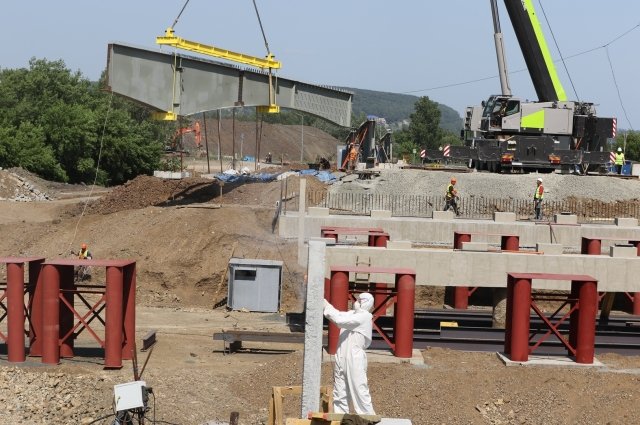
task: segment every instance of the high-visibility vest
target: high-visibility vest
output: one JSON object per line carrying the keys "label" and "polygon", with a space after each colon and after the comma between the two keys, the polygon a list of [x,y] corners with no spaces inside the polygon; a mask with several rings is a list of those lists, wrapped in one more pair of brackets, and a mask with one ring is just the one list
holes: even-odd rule
{"label": "high-visibility vest", "polygon": [[537,199],[541,200],[543,199],[544,189],[543,185],[541,183],[538,187],[537,185],[534,195],[534,199],[539,200]]}
{"label": "high-visibility vest", "polygon": [[79,259],[87,259],[87,258],[90,254],[88,250],[88,249],[84,251],[81,250],[79,253]]}
{"label": "high-visibility vest", "polygon": [[622,152],[615,154],[615,165],[623,165],[624,161],[624,153]]}
{"label": "high-visibility vest", "polygon": [[457,191],[455,189],[453,184],[449,184],[447,188],[447,191],[445,195],[447,199],[451,199],[455,197],[457,195]]}

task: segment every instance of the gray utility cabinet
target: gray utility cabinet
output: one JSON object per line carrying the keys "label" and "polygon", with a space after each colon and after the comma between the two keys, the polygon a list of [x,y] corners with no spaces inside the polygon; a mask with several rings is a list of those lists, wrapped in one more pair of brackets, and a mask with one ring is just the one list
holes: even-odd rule
{"label": "gray utility cabinet", "polygon": [[274,260],[246,259],[233,258],[229,261],[228,272],[228,287],[227,306],[233,310],[245,309],[249,311],[262,312],[277,312],[280,308],[282,273],[283,262]]}

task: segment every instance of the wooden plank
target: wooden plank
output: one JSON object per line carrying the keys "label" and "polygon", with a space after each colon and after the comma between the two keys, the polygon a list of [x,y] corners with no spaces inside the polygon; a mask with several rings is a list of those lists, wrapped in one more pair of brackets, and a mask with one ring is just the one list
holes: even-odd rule
{"label": "wooden plank", "polygon": [[601,306],[601,311],[599,320],[600,324],[608,323],[611,310],[614,302],[615,292],[606,292],[602,299]]}

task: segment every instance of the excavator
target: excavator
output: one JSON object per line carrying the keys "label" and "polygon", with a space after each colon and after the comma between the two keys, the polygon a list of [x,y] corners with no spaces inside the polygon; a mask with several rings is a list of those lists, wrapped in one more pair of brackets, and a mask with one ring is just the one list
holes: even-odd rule
{"label": "excavator", "polygon": [[462,135],[466,146],[452,147],[451,157],[468,160],[470,167],[495,172],[531,171],[550,172],[557,170],[582,174],[593,168],[603,168],[610,160],[610,154],[607,150],[607,139],[615,137],[616,118],[597,117],[594,103],[568,100],[558,76],[533,5],[533,0],[503,0],[521,49],[538,98],[538,102],[524,101],[511,95],[497,4],[497,0],[491,0],[494,36],[502,94],[491,96],[479,106],[467,107]]}
{"label": "excavator", "polygon": [[195,143],[197,149],[199,152],[202,148],[201,139],[201,134],[199,121],[195,121],[193,125],[189,126],[183,127],[178,128],[171,138],[170,143],[165,146],[165,151],[171,152],[184,151],[184,147],[182,141],[183,134],[194,133]]}

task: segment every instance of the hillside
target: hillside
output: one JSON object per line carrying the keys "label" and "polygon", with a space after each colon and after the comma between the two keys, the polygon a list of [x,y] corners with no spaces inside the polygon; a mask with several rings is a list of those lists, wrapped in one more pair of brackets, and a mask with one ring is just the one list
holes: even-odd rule
{"label": "hillside", "polygon": [[[414,104],[419,98],[418,96],[384,92],[352,88],[344,88],[354,93],[353,104],[353,111],[354,115],[373,115],[385,118],[389,124],[395,127],[393,124],[398,124],[409,119],[409,117],[414,111]],[[441,127],[454,133],[458,134],[462,127],[462,119],[457,111],[444,104],[438,104],[441,114]]]}

